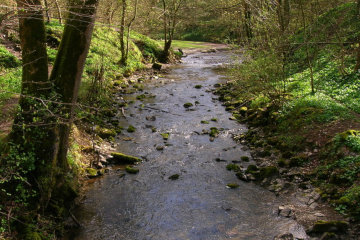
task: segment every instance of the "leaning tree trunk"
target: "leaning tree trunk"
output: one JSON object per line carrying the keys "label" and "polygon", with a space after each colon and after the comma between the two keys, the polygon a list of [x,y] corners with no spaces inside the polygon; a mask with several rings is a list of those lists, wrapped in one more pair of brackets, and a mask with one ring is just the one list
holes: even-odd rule
{"label": "leaning tree trunk", "polygon": [[63,170],[68,169],[67,154],[69,143],[69,136],[72,123],[73,123],[75,106],[77,100],[79,88],[83,71],[91,40],[94,24],[96,9],[99,0],[70,0],[72,5],[70,9],[61,43],[57,55],[53,70],[50,79],[55,84],[56,92],[61,95],[61,100],[64,104],[61,111],[62,115],[67,116],[67,122],[60,124],[60,141],[58,157],[58,167]]}
{"label": "leaning tree trunk", "polygon": [[46,35],[45,31],[43,11],[40,0],[18,0],[17,3],[19,10],[19,29],[21,44],[23,65],[22,76],[22,87],[20,101],[20,110],[16,116],[10,138],[16,147],[19,154],[27,154],[26,163],[21,162],[21,168],[28,172],[28,181],[40,191],[40,199],[39,204],[46,205],[47,200],[51,194],[51,182],[46,179],[52,179],[52,173],[58,150],[57,144],[58,140],[55,124],[56,120],[52,114],[51,110],[51,106],[48,101],[52,90],[52,85],[48,79],[48,59],[46,49]]}

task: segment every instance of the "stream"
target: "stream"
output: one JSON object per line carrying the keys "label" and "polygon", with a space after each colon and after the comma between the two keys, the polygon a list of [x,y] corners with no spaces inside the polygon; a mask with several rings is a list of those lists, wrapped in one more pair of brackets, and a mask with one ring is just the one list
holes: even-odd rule
{"label": "stream", "polygon": [[[224,51],[218,51],[214,53],[195,53],[183,58],[183,63],[172,66],[168,73],[153,82],[146,85],[144,92],[155,97],[136,102],[125,109],[127,118],[121,120],[122,126],[134,125],[137,130],[133,133],[124,132],[117,139],[119,152],[141,157],[145,160],[137,166],[141,170],[137,175],[124,174],[123,169],[113,167],[109,173],[93,182],[85,194],[85,199],[75,214],[83,227],[71,233],[67,239],[86,240],[96,239],[147,240],[208,240],[228,239],[271,240],[277,235],[290,232],[297,238],[306,239],[305,230],[292,219],[279,217],[277,211],[283,200],[267,190],[253,183],[246,183],[237,179],[234,173],[226,170],[226,166],[233,160],[240,160],[241,156],[251,156],[246,147],[233,141],[232,134],[238,134],[247,131],[246,126],[230,120],[231,116],[210,91],[214,84],[225,81],[214,69],[225,62],[229,62],[232,58],[231,53]],[[208,134],[202,134],[203,130],[209,130],[212,126],[221,129],[219,136],[212,142]],[[225,186],[229,183],[236,183],[240,185],[237,189],[229,189]],[[169,133],[169,139],[165,142],[160,133]],[[193,103],[193,107],[187,110],[183,105],[189,102]],[[175,174],[181,175],[177,181],[168,178]],[[134,100],[140,92],[127,97]],[[255,162],[241,162],[244,167]],[[216,158],[227,160],[223,162],[216,162]],[[201,121],[209,121],[209,124],[202,124]],[[195,88],[196,85],[203,85],[200,89]],[[154,127],[157,131],[153,132]]]}

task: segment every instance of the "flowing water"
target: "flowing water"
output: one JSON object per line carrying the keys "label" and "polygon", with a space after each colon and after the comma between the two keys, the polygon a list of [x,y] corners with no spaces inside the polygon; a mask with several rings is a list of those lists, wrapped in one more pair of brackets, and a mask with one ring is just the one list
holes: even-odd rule
{"label": "flowing water", "polygon": [[[144,162],[139,165],[140,174],[123,176],[124,170],[114,169],[107,175],[95,181],[86,193],[84,201],[75,214],[83,227],[77,231],[71,233],[70,239],[89,240],[93,239],[156,240],[195,240],[230,239],[269,240],[281,233],[292,232],[295,237],[302,238],[306,236],[302,227],[293,220],[277,217],[277,208],[282,202],[274,194],[252,183],[244,183],[237,179],[234,173],[226,170],[226,165],[233,160],[240,160],[240,156],[251,156],[245,147],[234,142],[231,136],[246,131],[246,127],[228,119],[232,117],[208,90],[212,89],[214,84],[223,81],[214,68],[231,58],[229,53],[219,51],[215,53],[195,53],[183,59],[184,63],[172,67],[167,75],[146,87],[145,92],[156,97],[147,99],[143,102],[137,101],[126,109],[127,118],[121,123],[125,126],[131,124],[137,128],[135,133],[123,133],[118,140],[120,152],[143,157]],[[218,137],[211,143],[208,135],[202,134],[203,129],[208,130],[212,127],[223,128]],[[227,183],[236,183],[240,185],[237,189],[226,189]],[[182,106],[189,101],[195,106],[189,111]],[[159,133],[170,133],[169,140],[165,142]],[[180,174],[179,179],[174,181],[168,178],[174,174]],[[147,121],[146,117],[156,116],[156,121]],[[156,146],[165,146],[164,151],[157,151]],[[227,162],[216,162],[216,158],[228,160]],[[124,141],[125,137],[131,137],[133,141]],[[208,124],[201,124],[202,119],[210,122]],[[202,85],[202,89],[196,89],[194,85]],[[153,127],[157,128],[157,132],[152,132]],[[217,122],[209,121],[216,117]],[[243,164],[245,167],[252,162]]]}

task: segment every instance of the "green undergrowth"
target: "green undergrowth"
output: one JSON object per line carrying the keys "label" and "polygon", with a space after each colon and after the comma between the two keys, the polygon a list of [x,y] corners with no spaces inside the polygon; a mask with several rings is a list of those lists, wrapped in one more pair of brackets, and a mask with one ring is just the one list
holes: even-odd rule
{"label": "green undergrowth", "polygon": [[[324,14],[307,27],[306,31],[301,29],[288,39],[292,44],[284,64],[282,54],[271,48],[265,49],[248,50],[241,64],[229,67],[227,74],[232,81],[216,90],[220,100],[224,102],[227,110],[233,113],[233,118],[243,122],[247,122],[253,130],[240,138],[257,147],[262,148],[263,155],[273,148],[278,157],[277,164],[281,167],[311,167],[315,172],[308,173],[314,184],[322,190],[322,197],[332,203],[336,209],[355,218],[360,219],[360,211],[358,207],[360,202],[360,189],[359,185],[360,167],[360,134],[356,131],[341,132],[353,126],[359,126],[360,100],[360,72],[354,72],[356,61],[357,44],[353,44],[360,36],[360,23],[356,18],[355,3],[348,3],[339,6]],[[322,152],[314,159],[309,157],[303,152],[316,151]],[[314,93],[311,86],[311,76],[313,75]],[[334,42],[334,44],[321,44],[321,42]],[[308,50],[303,42],[309,42]],[[310,66],[307,56],[309,50]],[[340,42],[345,44],[335,44]]]}
{"label": "green undergrowth", "polygon": [[3,46],[0,44],[0,105],[9,98],[15,93],[19,93],[21,85],[20,82],[22,72],[21,67],[21,62]]}

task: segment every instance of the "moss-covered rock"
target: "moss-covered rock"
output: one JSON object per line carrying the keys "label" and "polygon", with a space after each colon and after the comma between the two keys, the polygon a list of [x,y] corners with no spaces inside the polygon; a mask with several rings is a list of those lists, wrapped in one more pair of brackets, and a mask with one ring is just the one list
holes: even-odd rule
{"label": "moss-covered rock", "polygon": [[239,185],[235,183],[230,183],[226,185],[228,187],[226,188],[234,189],[239,187]]}
{"label": "moss-covered rock", "polygon": [[262,178],[268,178],[276,176],[280,173],[279,172],[277,168],[278,167],[272,166],[268,166],[266,167],[260,168],[260,174]]}
{"label": "moss-covered rock", "polygon": [[216,118],[212,118],[211,121],[216,122],[219,120]]}
{"label": "moss-covered rock", "polygon": [[98,171],[96,169],[90,168],[86,168],[85,170],[87,174],[88,177],[93,178],[98,176]]}
{"label": "moss-covered rock", "polygon": [[165,141],[169,139],[170,135],[170,133],[163,133],[159,134],[163,137],[163,141],[164,139]]}
{"label": "moss-covered rock", "polygon": [[112,158],[108,160],[116,164],[135,164],[142,161],[140,160],[142,159],[132,156],[117,152],[112,152],[111,154]]}
{"label": "moss-covered rock", "polygon": [[246,170],[246,173],[251,173],[255,171],[258,171],[260,169],[255,165],[249,165]]}
{"label": "moss-covered rock", "polygon": [[201,89],[202,87],[202,85],[195,85],[196,90],[197,89]]}
{"label": "moss-covered rock", "polygon": [[130,174],[137,174],[139,171],[139,169],[129,166],[128,165],[125,169],[126,172]]}
{"label": "moss-covered rock", "polygon": [[97,126],[95,129],[95,133],[101,137],[102,138],[107,139],[113,137],[115,137],[117,134],[116,130],[112,129],[104,128]]}
{"label": "moss-covered rock", "polygon": [[348,229],[349,225],[347,222],[343,221],[324,221],[320,220],[322,221],[317,221],[310,230],[309,233],[315,233],[319,234],[327,232],[338,233],[345,233]]}
{"label": "moss-covered rock", "polygon": [[248,162],[250,161],[250,158],[247,156],[242,156],[241,159],[241,161]]}
{"label": "moss-covered rock", "polygon": [[239,113],[243,116],[245,116],[248,110],[248,108],[246,107],[242,107],[239,109]]}
{"label": "moss-covered rock", "polygon": [[203,120],[202,119],[201,124],[209,124],[209,121]]}
{"label": "moss-covered rock", "polygon": [[210,127],[210,132],[209,133],[210,137],[214,137],[214,138],[218,136],[219,135],[219,131],[216,127],[212,127],[211,129]]}
{"label": "moss-covered rock", "polygon": [[231,163],[233,164],[228,164],[226,167],[227,170],[230,171],[239,172],[240,171],[240,167],[238,165]]}
{"label": "moss-covered rock", "polygon": [[169,177],[170,180],[175,180],[179,179],[180,175],[179,174],[175,174]]}
{"label": "moss-covered rock", "polygon": [[191,103],[186,103],[182,106],[184,106],[184,108],[188,108],[193,107],[193,104]]}
{"label": "moss-covered rock", "polygon": [[133,126],[131,125],[127,128],[127,132],[132,133],[136,131],[136,128]]}

